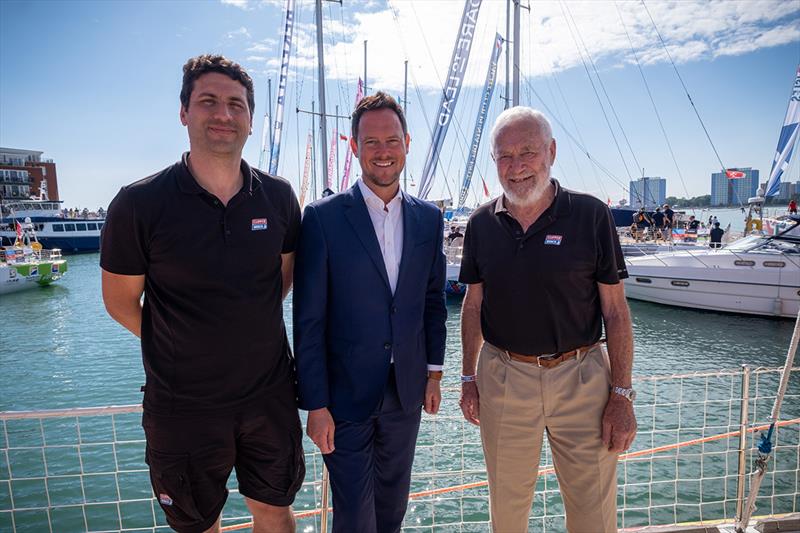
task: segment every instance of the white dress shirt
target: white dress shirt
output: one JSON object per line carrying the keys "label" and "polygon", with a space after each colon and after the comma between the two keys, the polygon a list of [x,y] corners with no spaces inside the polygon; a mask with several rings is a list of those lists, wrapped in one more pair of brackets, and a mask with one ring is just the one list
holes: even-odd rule
{"label": "white dress shirt", "polygon": [[[396,290],[403,247],[403,225],[402,214],[403,204],[401,192],[399,188],[396,194],[387,204],[380,198],[364,183],[362,179],[358,179],[357,183],[365,202],[379,245],[392,293]],[[442,370],[442,365],[429,365],[427,370],[434,371]]]}

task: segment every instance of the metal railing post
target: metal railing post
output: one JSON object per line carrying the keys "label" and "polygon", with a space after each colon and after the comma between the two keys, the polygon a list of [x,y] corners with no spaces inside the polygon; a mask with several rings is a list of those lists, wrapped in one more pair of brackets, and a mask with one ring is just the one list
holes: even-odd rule
{"label": "metal railing post", "polygon": [[737,521],[742,515],[745,497],[746,475],[747,475],[746,466],[747,431],[749,423],[749,396],[750,380],[752,369],[750,365],[741,365],[743,369],[740,410],[740,430],[738,454],[737,486],[736,501],[736,515]]}
{"label": "metal railing post", "polygon": [[322,533],[327,533],[328,527],[327,529],[329,506],[329,473],[325,464],[323,462],[322,477],[322,489],[321,516],[320,521]]}

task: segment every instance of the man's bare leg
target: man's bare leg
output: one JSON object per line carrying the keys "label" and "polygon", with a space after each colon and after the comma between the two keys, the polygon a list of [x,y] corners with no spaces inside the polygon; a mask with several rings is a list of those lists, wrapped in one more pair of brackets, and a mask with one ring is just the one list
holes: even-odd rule
{"label": "man's bare leg", "polygon": [[275,506],[261,502],[245,497],[246,503],[253,516],[254,525],[253,528],[253,533],[294,533],[296,526],[294,516],[291,510],[291,506]]}

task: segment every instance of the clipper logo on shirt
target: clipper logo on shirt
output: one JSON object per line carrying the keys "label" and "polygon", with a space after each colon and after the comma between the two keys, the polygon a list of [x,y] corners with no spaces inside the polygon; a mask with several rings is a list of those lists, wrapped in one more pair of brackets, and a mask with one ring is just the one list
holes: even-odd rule
{"label": "clipper logo on shirt", "polygon": [[168,494],[164,493],[160,493],[159,496],[159,502],[163,505],[167,506],[171,506],[173,505],[173,501],[171,497]]}
{"label": "clipper logo on shirt", "polygon": [[545,245],[552,245],[559,246],[561,243],[562,239],[562,235],[546,235],[544,242]]}
{"label": "clipper logo on shirt", "polygon": [[258,218],[256,219],[252,219],[251,224],[251,231],[266,230],[268,226],[266,218]]}

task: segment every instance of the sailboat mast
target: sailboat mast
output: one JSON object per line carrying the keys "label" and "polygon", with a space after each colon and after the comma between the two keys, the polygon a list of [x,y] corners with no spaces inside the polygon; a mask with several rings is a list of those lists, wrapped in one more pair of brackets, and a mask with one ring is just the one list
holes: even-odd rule
{"label": "sailboat mast", "polygon": [[367,77],[367,40],[364,40],[364,71],[363,78],[364,94],[368,94]]}
{"label": "sailboat mast", "polygon": [[518,106],[519,104],[520,83],[519,76],[520,54],[520,0],[514,0],[514,21],[513,46],[514,50],[513,71],[513,106]]}
{"label": "sailboat mast", "polygon": [[[324,155],[327,151],[327,140],[326,136],[327,130],[325,88],[325,72],[322,33],[322,0],[316,0],[316,8],[315,12],[318,61],[318,90],[320,105],[320,123],[319,127],[320,135],[320,149],[319,153]],[[324,179],[327,170],[325,167],[326,162],[324,157],[319,157],[321,173],[320,176]],[[314,191],[313,198],[316,199],[316,185]]]}
{"label": "sailboat mast", "polygon": [[[511,51],[506,43],[505,58],[505,94],[503,99],[504,101],[504,110],[509,108],[510,94],[510,57]],[[506,0],[506,31],[505,38],[507,43],[510,39],[511,24],[510,19],[510,11],[511,0]]]}

